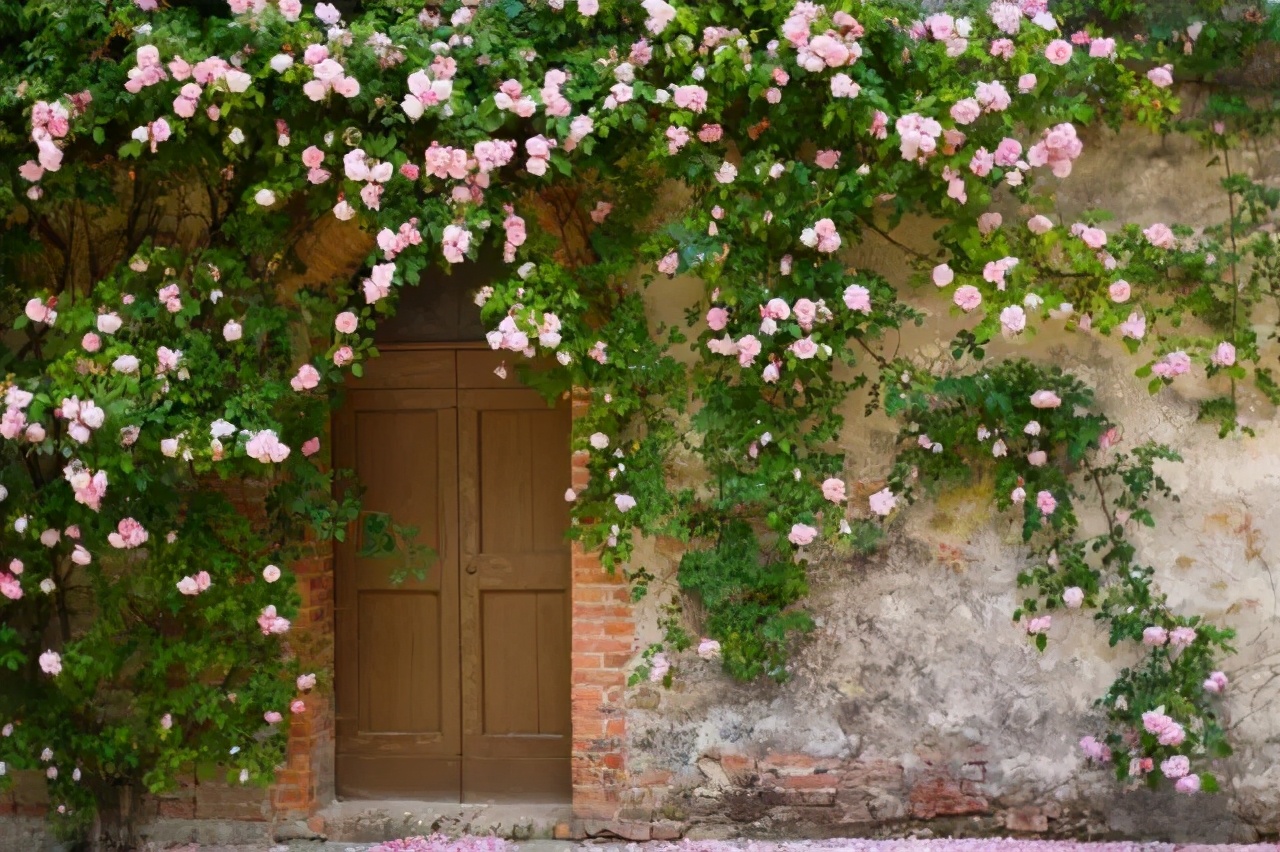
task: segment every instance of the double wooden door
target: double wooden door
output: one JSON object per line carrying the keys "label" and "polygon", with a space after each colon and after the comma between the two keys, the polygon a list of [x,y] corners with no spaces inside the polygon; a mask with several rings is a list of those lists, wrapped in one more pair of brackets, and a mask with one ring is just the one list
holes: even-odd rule
{"label": "double wooden door", "polygon": [[361,522],[336,551],[336,786],[339,797],[481,802],[567,801],[570,787],[570,634],[568,508],[563,496],[570,483],[570,414],[567,402],[551,409],[539,395],[493,373],[502,358],[483,350],[405,350],[384,352],[350,388],[334,424],[335,464],[356,471],[365,487],[364,511],[389,513],[396,522],[418,527],[418,541],[439,553],[425,580],[392,584],[389,560],[359,558]]}

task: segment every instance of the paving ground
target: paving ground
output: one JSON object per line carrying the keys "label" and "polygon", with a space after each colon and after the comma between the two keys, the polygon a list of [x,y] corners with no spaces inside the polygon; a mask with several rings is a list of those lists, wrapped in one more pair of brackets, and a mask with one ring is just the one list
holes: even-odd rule
{"label": "paving ground", "polygon": [[[266,846],[205,846],[189,845],[164,848],[164,852],[1280,852],[1280,843],[1213,845],[1126,842],[1094,843],[1067,841],[1035,841],[1011,839],[919,840],[866,840],[862,839],[778,842],[742,841],[684,841],[677,843],[655,843],[532,841],[515,843],[485,838],[468,838],[460,840],[431,839],[396,841],[383,845],[304,841]],[[154,847],[146,852],[160,852],[160,847]]]}

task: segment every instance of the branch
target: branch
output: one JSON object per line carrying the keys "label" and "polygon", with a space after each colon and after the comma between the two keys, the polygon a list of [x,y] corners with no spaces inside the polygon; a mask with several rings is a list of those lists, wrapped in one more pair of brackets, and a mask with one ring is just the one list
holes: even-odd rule
{"label": "branch", "polygon": [[930,256],[911,247],[893,237],[887,232],[878,227],[869,218],[859,217],[859,220],[869,229],[880,236],[889,243],[897,247],[905,253],[925,262],[931,262],[934,260]]}

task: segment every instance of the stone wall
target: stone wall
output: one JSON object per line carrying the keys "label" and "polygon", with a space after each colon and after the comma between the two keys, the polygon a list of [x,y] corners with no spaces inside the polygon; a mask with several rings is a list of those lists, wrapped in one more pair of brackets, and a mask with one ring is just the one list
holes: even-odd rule
{"label": "stone wall", "polygon": [[[626,692],[626,789],[615,817],[617,833],[643,834],[653,820],[681,823],[692,835],[860,834],[1046,832],[1057,835],[1217,840],[1275,837],[1280,829],[1280,622],[1280,509],[1272,498],[1280,471],[1273,409],[1247,392],[1241,414],[1258,436],[1218,439],[1215,427],[1196,423],[1196,399],[1222,393],[1226,385],[1186,379],[1152,397],[1132,372],[1140,364],[1111,339],[1046,331],[1032,341],[992,347],[994,353],[1053,360],[1096,386],[1101,406],[1123,425],[1125,444],[1164,441],[1182,453],[1186,463],[1163,468],[1182,501],[1158,506],[1156,528],[1137,534],[1143,560],[1158,567],[1157,581],[1172,603],[1238,630],[1238,654],[1227,660],[1226,718],[1237,752],[1214,766],[1225,792],[1192,797],[1121,790],[1108,772],[1088,768],[1076,744],[1082,735],[1099,733],[1102,717],[1093,706],[1120,668],[1138,659],[1130,649],[1111,649],[1088,613],[1056,618],[1046,654],[1039,654],[1009,617],[1016,604],[1015,578],[1025,559],[1017,523],[991,514],[988,482],[909,508],[892,518],[885,547],[869,559],[814,552],[808,604],[819,626],[796,650],[787,684],[738,684],[691,653],[680,656],[674,689],[641,685]],[[1187,140],[1135,133],[1095,135],[1056,197],[1064,219],[1093,206],[1114,210],[1118,221],[1216,223],[1227,217],[1221,166]],[[848,477],[865,491],[884,476],[895,427],[884,418],[862,418],[862,399],[848,406]],[[887,345],[941,364],[948,359],[945,343],[960,325],[937,294],[922,291],[909,296],[932,320]],[[655,282],[649,296],[653,321],[676,322],[700,293],[696,281]],[[850,265],[873,268],[904,284],[908,264],[901,250],[873,235],[849,254]],[[1280,186],[1280,146],[1266,140],[1251,142],[1232,164]],[[662,581],[672,579],[679,549],[668,542],[646,542],[635,558]],[[655,622],[660,596],[640,608],[632,658],[658,637]],[[921,249],[930,249],[928,221],[901,227],[894,238]],[[1006,227],[1019,225],[1031,214],[1007,206]],[[697,629],[696,605],[687,615]]]}

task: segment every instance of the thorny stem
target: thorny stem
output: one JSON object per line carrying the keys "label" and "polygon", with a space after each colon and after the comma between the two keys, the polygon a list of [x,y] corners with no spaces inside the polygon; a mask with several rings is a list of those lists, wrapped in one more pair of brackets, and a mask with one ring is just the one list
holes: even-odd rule
{"label": "thorny stem", "polygon": [[[1234,193],[1229,187],[1227,191],[1229,211],[1229,237],[1232,249],[1231,264],[1232,308],[1232,319],[1231,330],[1233,345],[1235,340],[1238,318],[1239,286],[1237,267],[1237,260],[1238,254],[1236,228],[1236,215]],[[1229,186],[1232,173],[1229,156],[1229,150],[1224,142],[1223,151],[1223,158]],[[1233,408],[1236,403],[1237,388],[1235,379],[1231,378],[1230,383]]]}
{"label": "thorny stem", "polygon": [[1104,515],[1108,522],[1108,537],[1113,537],[1116,525],[1113,513],[1109,507],[1104,486],[1099,473],[1100,472],[1086,461],[1083,463],[1089,472],[1090,477],[1096,486],[1100,500],[1100,506]]}
{"label": "thorny stem", "polygon": [[875,360],[880,367],[887,367],[889,362],[881,355],[872,350],[861,336],[855,336],[853,339],[857,342],[860,347],[866,351],[868,355]]}

